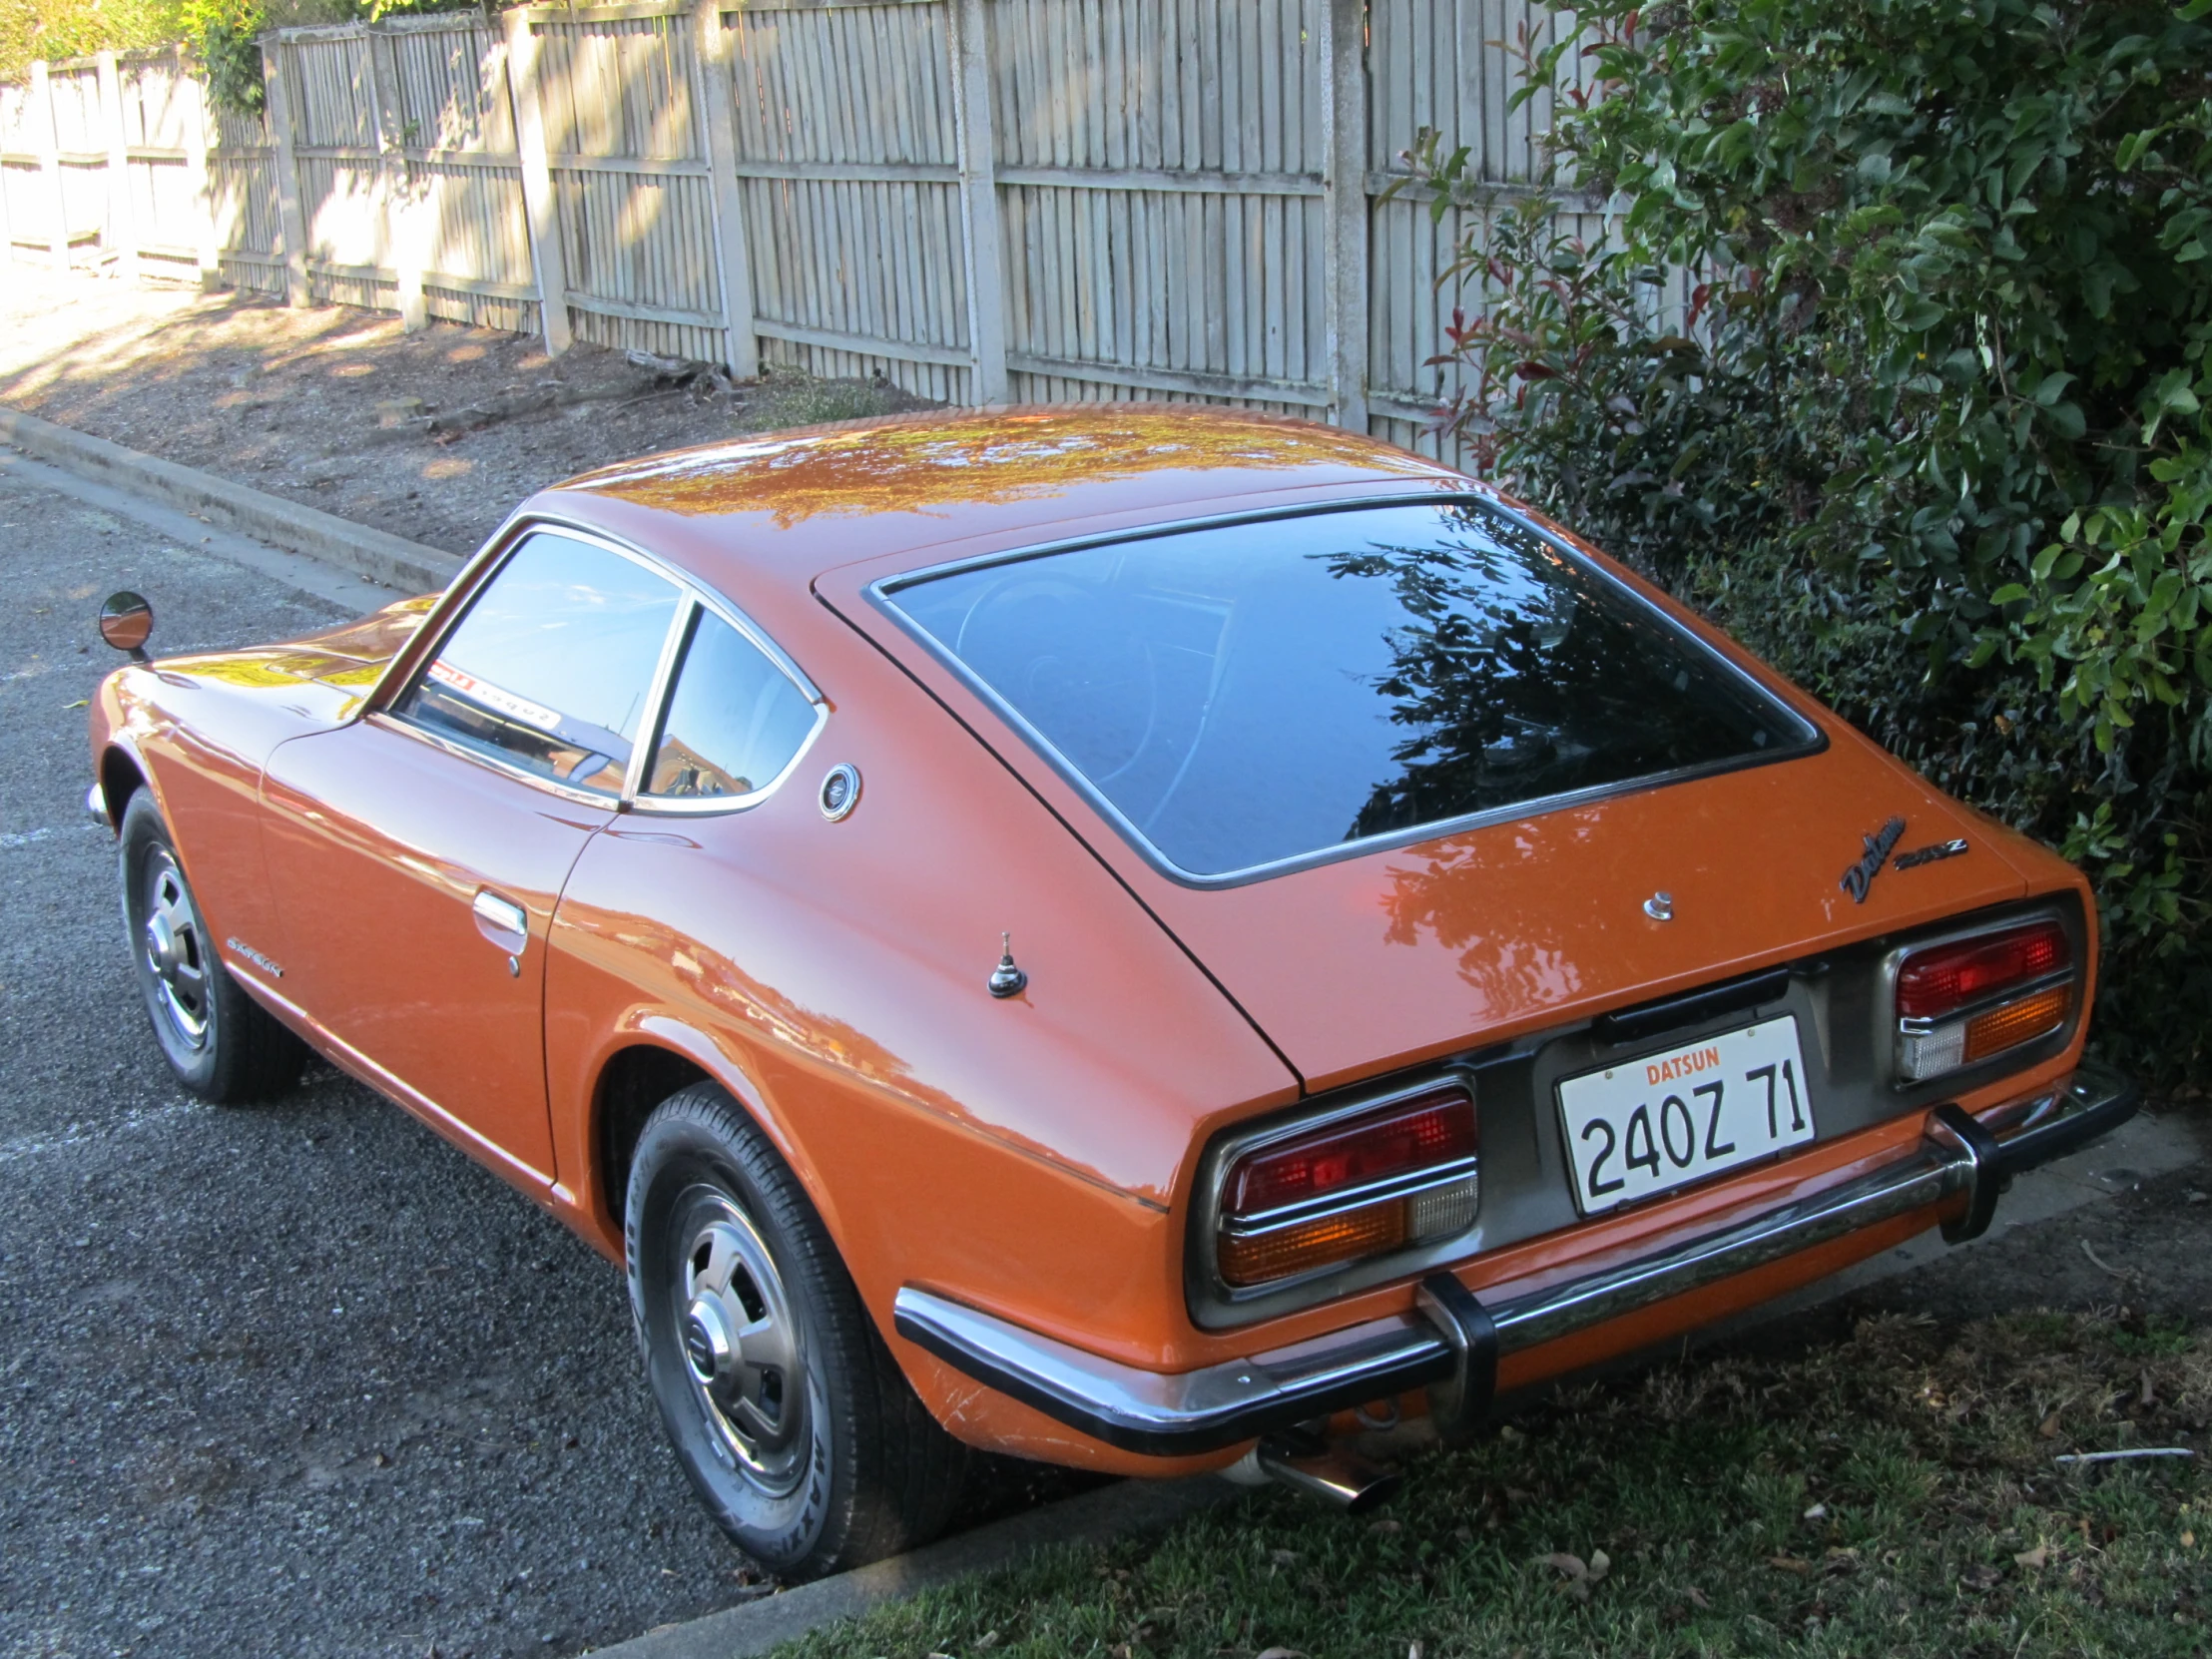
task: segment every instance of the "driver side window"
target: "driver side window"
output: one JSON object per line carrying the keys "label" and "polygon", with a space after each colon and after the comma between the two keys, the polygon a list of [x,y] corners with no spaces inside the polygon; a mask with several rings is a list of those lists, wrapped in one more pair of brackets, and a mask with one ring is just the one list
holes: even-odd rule
{"label": "driver side window", "polygon": [[550,782],[615,797],[623,787],[660,656],[682,596],[672,582],[604,548],[554,533],[528,536],[483,587],[417,680],[392,707],[392,714],[437,736]]}

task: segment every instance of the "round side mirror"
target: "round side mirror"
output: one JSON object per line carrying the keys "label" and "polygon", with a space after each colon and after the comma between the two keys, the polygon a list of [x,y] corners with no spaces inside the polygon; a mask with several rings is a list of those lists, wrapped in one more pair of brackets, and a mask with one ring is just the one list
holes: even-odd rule
{"label": "round side mirror", "polygon": [[109,646],[143,660],[145,654],[143,648],[152,631],[153,613],[147,600],[139,594],[127,590],[114,593],[105,601],[98,619],[100,636]]}

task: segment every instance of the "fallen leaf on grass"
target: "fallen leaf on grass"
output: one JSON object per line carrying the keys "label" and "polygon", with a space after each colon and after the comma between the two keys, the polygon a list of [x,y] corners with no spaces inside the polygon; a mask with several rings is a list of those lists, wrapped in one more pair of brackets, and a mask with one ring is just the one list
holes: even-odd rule
{"label": "fallen leaf on grass", "polygon": [[1710,1610],[1711,1604],[1708,1598],[1696,1586],[1684,1586],[1681,1592],[1684,1597],[1702,1610]]}
{"label": "fallen leaf on grass", "polygon": [[1299,1650],[1283,1646],[1272,1646],[1257,1654],[1255,1659],[1306,1659],[1306,1655]]}
{"label": "fallen leaf on grass", "polygon": [[88,707],[88,700],[80,699],[63,706],[65,711],[81,709]]}
{"label": "fallen leaf on grass", "polygon": [[977,1639],[973,1646],[973,1652],[984,1652],[996,1646],[1000,1638],[998,1630],[992,1629]]}
{"label": "fallen leaf on grass", "polygon": [[2037,1432],[2040,1437],[2047,1439],[2056,1437],[2059,1431],[2060,1421],[2060,1411],[2054,1410],[2038,1424]]}
{"label": "fallen leaf on grass", "polygon": [[2039,1544],[2034,1548],[2016,1553],[2013,1557],[2016,1564],[2031,1569],[2040,1569],[2047,1563],[2049,1556],[2049,1545]]}
{"label": "fallen leaf on grass", "polygon": [[1296,1565],[1302,1557],[1296,1552],[1291,1550],[1278,1548],[1270,1551],[1271,1560],[1277,1565],[1282,1566]]}
{"label": "fallen leaf on grass", "polygon": [[1995,1586],[2002,1578],[2001,1570],[1991,1565],[1981,1564],[1966,1569],[1961,1575],[1960,1581],[1963,1587],[1977,1591],[1985,1591]]}
{"label": "fallen leaf on grass", "polygon": [[1803,1512],[1802,1518],[1809,1521],[1818,1520],[1826,1518],[1829,1512],[1825,1503],[1815,1503]]}
{"label": "fallen leaf on grass", "polygon": [[1538,1557],[1538,1564],[1552,1567],[1564,1576],[1562,1588],[1579,1601],[1587,1601],[1594,1586],[1603,1581],[1610,1571],[1610,1559],[1603,1550],[1596,1550],[1587,1562],[1572,1553],[1557,1552]]}
{"label": "fallen leaf on grass", "polygon": [[1779,1553],[1768,1558],[1767,1564],[1774,1569],[1800,1574],[1809,1574],[1812,1570],[1812,1563],[1807,1560],[1786,1554]]}

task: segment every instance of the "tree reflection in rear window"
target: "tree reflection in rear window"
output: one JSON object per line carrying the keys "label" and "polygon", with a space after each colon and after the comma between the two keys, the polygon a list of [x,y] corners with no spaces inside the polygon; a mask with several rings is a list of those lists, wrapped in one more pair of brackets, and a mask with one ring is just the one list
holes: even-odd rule
{"label": "tree reflection in rear window", "polygon": [[1773,758],[1815,745],[1817,732],[1631,592],[1486,503],[1389,505],[1204,528],[973,567],[888,585],[888,601],[1006,705],[1166,862],[1193,875],[1220,876],[1571,795]]}

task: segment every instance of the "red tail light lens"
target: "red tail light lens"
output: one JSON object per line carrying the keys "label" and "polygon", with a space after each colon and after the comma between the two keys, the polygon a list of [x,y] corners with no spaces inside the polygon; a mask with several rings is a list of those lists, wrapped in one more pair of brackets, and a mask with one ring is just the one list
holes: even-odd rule
{"label": "red tail light lens", "polygon": [[1453,1088],[1375,1117],[1332,1127],[1249,1155],[1233,1166],[1225,1191],[1224,1209],[1232,1216],[1247,1216],[1313,1200],[1402,1174],[1476,1155],[1477,1133],[1473,1101]]}
{"label": "red tail light lens", "polygon": [[1914,951],[1901,962],[1896,982],[1897,1074],[1901,1082],[1926,1081],[2059,1031],[2074,1010],[2071,944],[2059,922],[2045,919]]}
{"label": "red tail light lens", "polygon": [[2042,921],[1994,934],[1916,951],[1904,959],[1897,978],[1897,1014],[1904,1018],[1938,1018],[2018,984],[2048,975],[2071,965],[2071,948],[2065,933],[2056,921]]}
{"label": "red tail light lens", "polygon": [[1233,1163],[1223,1182],[1217,1259],[1223,1282],[1240,1288],[1261,1285],[1343,1262],[1381,1255],[1463,1232],[1473,1223],[1478,1195],[1475,1103],[1460,1085],[1448,1085],[1366,1115],[1254,1150]]}

